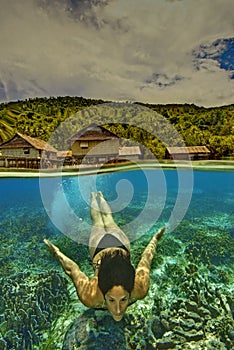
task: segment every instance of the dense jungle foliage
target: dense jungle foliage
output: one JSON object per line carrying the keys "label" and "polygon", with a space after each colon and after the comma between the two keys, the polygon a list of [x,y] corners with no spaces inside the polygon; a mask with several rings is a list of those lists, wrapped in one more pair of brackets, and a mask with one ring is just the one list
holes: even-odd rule
{"label": "dense jungle foliage", "polygon": [[[88,107],[94,107],[98,105],[105,104],[112,101],[89,99],[81,97],[67,97],[37,98],[14,102],[4,103],[0,104],[0,141],[5,142],[17,132],[48,141],[51,135],[61,123],[76,113],[79,117],[75,124],[75,128],[79,130],[86,125],[93,122],[93,113],[95,112],[90,113]],[[173,125],[187,146],[192,146],[205,145],[211,150],[211,158],[216,159],[228,157],[234,157],[234,105],[208,108],[198,106],[191,104],[166,104],[168,105],[135,103],[130,105],[150,109],[158,113],[166,119],[168,123]],[[164,157],[166,147],[165,143],[153,136],[155,134],[145,130],[146,123],[149,124],[148,118],[144,118],[144,114],[126,115],[126,118],[114,123],[106,122],[105,127],[118,135],[128,140],[134,140],[146,146],[146,157],[149,149],[152,152],[160,159]],[[152,114],[151,125],[152,131],[156,124],[154,126],[154,113]],[[131,144],[131,141],[125,141],[125,144]],[[70,122],[74,125],[74,120]]]}

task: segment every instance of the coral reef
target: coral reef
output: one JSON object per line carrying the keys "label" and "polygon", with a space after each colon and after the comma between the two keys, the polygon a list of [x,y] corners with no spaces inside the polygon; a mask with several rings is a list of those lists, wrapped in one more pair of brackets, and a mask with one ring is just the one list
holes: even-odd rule
{"label": "coral reef", "polygon": [[234,344],[234,325],[232,315],[234,306],[232,297],[230,293],[216,288],[204,277],[198,273],[197,265],[193,264],[188,264],[185,269],[180,268],[172,269],[167,278],[168,282],[175,283],[176,279],[180,278],[180,284],[177,288],[177,293],[174,294],[174,299],[170,300],[171,296],[163,295],[157,292],[157,287],[153,284],[151,294],[151,298],[152,308],[148,299],[138,302],[129,308],[123,319],[119,322],[114,321],[107,311],[91,310],[84,312],[71,326],[65,336],[62,350],[66,350],[117,349],[139,350],[168,349],[232,349]]}
{"label": "coral reef", "polygon": [[119,322],[114,321],[110,314],[106,311],[96,310],[88,310],[78,317],[72,324],[70,328],[67,332],[64,339],[62,350],[76,350],[74,349],[84,350],[99,349],[97,350],[119,349],[119,350],[134,349],[138,350],[145,349],[152,350],[156,348],[156,340],[153,334],[150,330],[150,322],[146,319],[144,315],[140,315],[139,310],[135,314],[130,312],[125,315],[124,319]]}
{"label": "coral reef", "polygon": [[73,350],[77,349],[81,350],[92,349],[97,349],[102,350],[107,349],[117,349],[122,350],[126,349],[126,341],[124,333],[124,329],[122,325],[122,322],[118,323],[114,321],[112,317],[106,312],[101,311],[97,311],[90,309],[78,318],[72,325],[66,334],[63,345],[62,350]]}
{"label": "coral reef", "polygon": [[154,305],[152,327],[152,331],[157,340],[157,348],[160,349],[184,349],[194,348],[199,349],[205,348],[210,349],[231,349],[234,345],[234,324],[232,316],[233,310],[233,299],[231,293],[216,288],[204,277],[199,274],[196,264],[188,264],[181,279],[181,296],[172,301],[169,306],[160,298],[155,298]]}
{"label": "coral reef", "polygon": [[0,293],[2,297],[0,303],[0,350],[31,350],[36,348],[34,346],[39,345],[41,339],[44,331],[51,326],[52,322],[59,314],[69,300],[69,295],[67,289],[67,279],[63,277],[58,273],[53,271],[36,274],[25,272],[20,273],[1,280],[0,289]]}
{"label": "coral reef", "polygon": [[213,230],[211,235],[209,232],[202,230],[196,232],[190,242],[187,246],[185,250],[186,255],[190,261],[202,262],[206,264],[215,264],[213,265],[227,264],[225,265],[231,264],[234,258],[234,241],[228,233],[223,230],[219,229],[219,231]]}
{"label": "coral reef", "polygon": [[54,260],[50,261],[46,258],[47,250],[41,248],[44,247],[43,238],[48,236],[48,229],[47,224],[48,220],[45,216],[45,213],[41,210],[33,208],[16,207],[12,209],[4,215],[4,213],[0,213],[0,222],[1,220],[0,231],[1,240],[0,253],[1,277],[8,277],[10,273],[11,275],[19,273],[21,271],[30,270],[37,270],[42,271],[51,268],[51,261],[52,261],[54,266]]}
{"label": "coral reef", "polygon": [[[223,194],[218,198],[215,185],[214,191],[207,191],[207,181],[204,182],[204,189],[195,188],[189,209],[183,220],[173,232],[167,232],[161,240],[151,267],[151,286],[147,297],[131,305],[121,322],[115,322],[107,311],[95,310],[88,310],[79,300],[72,282],[66,277],[54,256],[47,251],[42,238],[47,237],[79,265],[88,276],[94,275],[90,263],[88,247],[74,242],[71,238],[61,234],[49,221],[46,213],[40,202],[40,196],[34,184],[25,197],[25,188],[21,181],[15,188],[9,180],[8,193],[13,187],[12,196],[3,197],[0,216],[1,224],[0,230],[1,240],[0,255],[1,277],[0,294],[0,350],[54,350],[117,349],[121,350],[188,349],[228,350],[234,349],[234,332],[233,325],[234,303],[233,293],[234,279],[234,248],[233,183],[223,192],[225,178],[219,183]],[[168,197],[162,213],[154,227],[150,227],[146,222],[142,222],[132,234],[131,245],[132,249],[131,256],[132,262],[136,266],[144,249],[154,232],[170,218],[177,194],[170,187]],[[133,220],[143,210],[147,197],[139,184],[139,193],[124,212],[115,213],[118,224],[124,226]],[[111,174],[106,174],[104,178],[100,177],[97,187],[108,192],[110,200],[115,200],[115,192]],[[146,221],[151,220],[152,213],[162,205],[158,198],[148,210]],[[75,201],[75,209],[80,204],[74,191],[69,193]],[[89,217],[89,207],[82,208],[85,219]],[[122,180],[122,173],[116,173],[117,178]],[[86,237],[88,242],[89,232],[85,232]],[[129,177],[135,177],[134,171]],[[80,226],[77,234],[81,234]],[[199,177],[199,187],[202,182]],[[30,186],[31,180],[26,181]]]}

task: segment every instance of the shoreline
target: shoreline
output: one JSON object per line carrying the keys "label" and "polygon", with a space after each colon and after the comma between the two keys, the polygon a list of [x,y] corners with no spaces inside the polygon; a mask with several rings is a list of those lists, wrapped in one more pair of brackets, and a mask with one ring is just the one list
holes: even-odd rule
{"label": "shoreline", "polygon": [[176,169],[185,170],[193,170],[222,171],[234,171],[234,160],[227,161],[225,160],[199,160],[197,161],[179,161],[175,162],[165,161],[160,162],[150,161],[140,161],[135,163],[113,164],[101,166],[100,167],[91,165],[83,165],[79,168],[75,168],[45,169],[43,171],[23,168],[19,169],[15,168],[10,169],[8,168],[0,168],[0,178],[31,177],[45,177],[68,176],[77,176],[97,174],[101,174],[119,171],[127,171],[141,169],[165,169],[172,170]]}

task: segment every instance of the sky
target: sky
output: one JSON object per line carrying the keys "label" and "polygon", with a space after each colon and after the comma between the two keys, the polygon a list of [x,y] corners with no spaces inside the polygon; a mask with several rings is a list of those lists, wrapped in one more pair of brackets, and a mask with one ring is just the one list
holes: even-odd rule
{"label": "sky", "polygon": [[111,101],[126,101],[161,104],[176,103],[189,103],[207,107],[234,104],[234,0],[52,0],[0,0],[0,102],[14,101],[37,97],[64,96],[80,96]]}

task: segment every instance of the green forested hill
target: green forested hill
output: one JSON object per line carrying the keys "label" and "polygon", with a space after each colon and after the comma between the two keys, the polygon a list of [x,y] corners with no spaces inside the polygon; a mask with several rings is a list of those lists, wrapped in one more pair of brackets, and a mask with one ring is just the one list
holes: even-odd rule
{"label": "green forested hill", "polygon": [[[139,105],[150,108],[165,117],[177,130],[185,142],[187,146],[200,145],[207,145],[211,151],[213,158],[219,158],[223,157],[234,156],[234,105],[210,108],[199,107],[195,105],[185,104],[179,105],[175,104],[159,105],[139,103]],[[47,141],[50,136],[60,123],[77,112],[83,110],[82,114],[86,122],[92,122],[92,116],[85,110],[89,107],[102,104],[109,101],[91,99],[87,99],[82,97],[70,97],[37,98],[21,101],[0,104],[0,140],[3,142],[10,138],[17,131]],[[105,125],[118,135],[128,139],[131,138],[146,145],[159,158],[164,157],[165,146],[151,135],[144,131],[144,115],[138,118],[135,114],[134,119],[136,125],[142,125],[142,129],[131,126],[132,118],[129,122],[130,126],[117,124]],[[80,122],[80,128],[82,128],[82,119]]]}
{"label": "green forested hill", "polygon": [[183,104],[185,105],[144,105],[153,109],[168,119],[176,128],[183,138],[187,146],[202,145],[206,145],[211,150],[213,158],[217,158],[230,156],[234,157],[234,104],[226,106],[209,108],[200,107],[193,105]]}
{"label": "green forested hill", "polygon": [[15,102],[0,104],[0,140],[5,141],[17,131],[30,136],[39,138],[46,141],[48,140],[51,134],[57,127],[60,123],[73,114],[78,111],[93,105],[103,103],[103,100],[97,100],[85,99],[81,97],[61,97],[55,98],[38,98]]}

